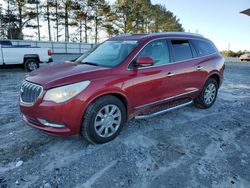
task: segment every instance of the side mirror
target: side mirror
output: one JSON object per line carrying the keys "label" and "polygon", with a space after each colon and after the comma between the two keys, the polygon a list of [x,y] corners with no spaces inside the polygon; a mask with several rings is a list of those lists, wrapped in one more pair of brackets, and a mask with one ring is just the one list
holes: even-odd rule
{"label": "side mirror", "polygon": [[145,67],[150,66],[154,64],[153,59],[147,56],[140,56],[142,57],[138,57],[135,64],[136,67]]}

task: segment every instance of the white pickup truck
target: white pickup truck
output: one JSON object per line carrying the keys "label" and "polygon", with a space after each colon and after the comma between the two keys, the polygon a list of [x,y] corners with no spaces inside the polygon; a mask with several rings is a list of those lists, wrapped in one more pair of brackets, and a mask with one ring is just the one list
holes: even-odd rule
{"label": "white pickup truck", "polygon": [[24,68],[28,71],[32,71],[38,68],[39,68],[39,63],[48,63],[53,61],[51,57],[52,53],[50,49],[37,47],[32,47],[29,45],[12,45],[11,41],[5,40],[0,40],[0,66],[11,65],[23,65]]}

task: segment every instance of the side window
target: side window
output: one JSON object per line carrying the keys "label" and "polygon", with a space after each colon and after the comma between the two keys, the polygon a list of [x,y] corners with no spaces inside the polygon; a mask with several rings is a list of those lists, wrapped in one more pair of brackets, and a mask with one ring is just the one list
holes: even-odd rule
{"label": "side window", "polygon": [[209,42],[207,41],[197,40],[193,40],[192,43],[194,44],[194,48],[195,47],[198,54],[198,56],[203,56],[211,54],[215,52],[216,52],[216,50],[214,46]]}
{"label": "side window", "polygon": [[10,41],[4,40],[2,41],[0,41],[0,44],[4,46],[11,46],[12,43]]}
{"label": "side window", "polygon": [[180,61],[190,59],[193,57],[191,47],[188,41],[186,40],[171,40],[173,52],[175,59],[175,61]]}
{"label": "side window", "polygon": [[167,45],[167,41],[165,40],[158,40],[150,43],[141,51],[137,57],[137,58],[143,56],[147,56],[152,58],[154,62],[154,65],[159,65],[168,64],[170,62],[168,46]]}

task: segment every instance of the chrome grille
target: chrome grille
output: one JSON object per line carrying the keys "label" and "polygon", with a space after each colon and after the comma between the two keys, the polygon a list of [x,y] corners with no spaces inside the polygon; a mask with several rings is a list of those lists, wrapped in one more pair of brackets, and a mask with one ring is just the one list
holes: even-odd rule
{"label": "chrome grille", "polygon": [[21,87],[20,94],[21,101],[22,103],[33,104],[37,99],[41,93],[43,89],[41,86],[25,81],[24,81]]}

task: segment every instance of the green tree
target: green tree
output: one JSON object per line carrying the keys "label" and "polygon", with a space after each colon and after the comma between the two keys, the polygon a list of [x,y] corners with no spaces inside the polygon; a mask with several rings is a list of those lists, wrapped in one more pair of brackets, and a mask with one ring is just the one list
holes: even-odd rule
{"label": "green tree", "polygon": [[52,28],[51,25],[52,20],[51,20],[53,12],[53,8],[55,7],[55,3],[51,0],[46,0],[42,6],[43,10],[44,9],[43,13],[43,17],[46,22],[47,22],[48,32],[49,37],[49,41],[52,41],[51,28]]}
{"label": "green tree", "polygon": [[60,0],[51,0],[50,4],[51,6],[50,10],[49,8],[50,14],[50,20],[55,23],[55,26],[53,27],[56,31],[56,41],[59,41],[59,39],[62,35],[60,34],[60,30],[61,32],[60,26],[64,24],[64,10],[63,12],[64,6],[63,8],[62,4]]}
{"label": "green tree", "polygon": [[98,35],[99,29],[103,27],[104,26],[107,19],[106,20],[108,13],[109,15],[110,9],[110,5],[105,1],[107,0],[89,0],[89,2],[92,8],[92,15],[94,28],[95,42],[96,44],[98,41]]}
{"label": "green tree", "polygon": [[74,0],[56,0],[54,4],[55,9],[54,18],[51,19],[56,22],[56,29],[57,41],[60,36],[59,31],[60,33],[60,27],[61,25],[64,31],[65,42],[69,42],[70,38],[69,28],[72,26],[75,26],[74,15],[74,11],[75,5]]}
{"label": "green tree", "polygon": [[36,16],[36,24],[29,24],[28,27],[33,28],[37,28],[38,38],[39,42],[41,38],[40,27],[40,17],[39,19],[40,14],[40,10],[42,7],[39,0],[28,0],[27,2],[32,5],[35,5],[35,8],[31,7],[29,8],[33,9],[32,8],[36,10],[32,10],[35,12]]}
{"label": "green tree", "polygon": [[1,3],[0,5],[0,38],[5,38],[6,34],[5,33],[5,28],[4,30],[5,26],[5,25],[3,21],[3,8]]}
{"label": "green tree", "polygon": [[63,14],[63,8],[59,0],[44,0],[42,1],[41,2],[42,6],[41,4],[43,19],[46,22],[48,30],[48,35],[49,41],[52,41],[52,34],[54,30],[52,29],[55,29],[55,40],[58,41],[61,35],[59,34],[60,30],[60,23],[62,26],[63,22],[63,18],[62,20]]}
{"label": "green tree", "polygon": [[132,13],[132,7],[134,3],[134,0],[116,0],[113,8],[115,9],[115,16],[113,24],[115,24],[119,31],[119,33],[127,33],[131,32],[131,24],[132,20],[130,16]]}
{"label": "green tree", "polygon": [[119,30],[113,23],[115,22],[116,18],[117,18],[115,13],[112,9],[112,8],[111,6],[110,12],[106,15],[106,19],[104,23],[103,24],[103,28],[108,35],[109,38],[113,36],[113,35],[117,35],[119,34]]}
{"label": "green tree", "polygon": [[76,26],[78,27],[80,42],[82,42],[83,40],[83,31],[84,29],[84,42],[87,43],[88,41],[88,31],[92,28],[89,25],[91,21],[92,18],[91,13],[91,2],[87,0],[81,0],[83,1],[76,2],[75,17],[76,22]]}
{"label": "green tree", "polygon": [[149,31],[152,32],[159,32],[178,31],[184,31],[181,24],[180,24],[178,19],[174,16],[172,12],[168,11],[165,6],[160,5],[156,4],[158,5],[151,5],[152,8],[151,9],[153,10],[150,15],[151,19],[151,23],[149,27]]}
{"label": "green tree", "polygon": [[34,19],[37,15],[36,13],[29,5],[25,0],[5,0],[7,7],[6,13],[3,15],[2,20],[7,27],[8,37],[8,38],[13,39],[23,39],[23,31],[24,27],[29,27],[29,25],[30,21]]}
{"label": "green tree", "polygon": [[65,35],[65,42],[69,42],[69,12],[70,12],[72,7],[71,6],[71,0],[66,0],[62,2],[63,4],[64,9],[65,9],[63,17],[64,19]]}
{"label": "green tree", "polygon": [[116,18],[113,23],[119,30],[120,33],[145,33],[154,32],[175,31],[182,31],[184,30],[176,17],[173,13],[167,10],[165,6],[159,5],[152,5],[150,0],[116,0],[114,7],[115,13]]}
{"label": "green tree", "polygon": [[149,8],[151,8],[151,4],[150,0],[137,0],[134,2],[134,6],[131,7],[131,22],[132,20],[131,27],[131,31],[135,33],[147,33],[148,31],[148,25],[150,21],[148,18],[150,17],[150,14],[152,10]]}

